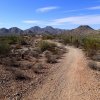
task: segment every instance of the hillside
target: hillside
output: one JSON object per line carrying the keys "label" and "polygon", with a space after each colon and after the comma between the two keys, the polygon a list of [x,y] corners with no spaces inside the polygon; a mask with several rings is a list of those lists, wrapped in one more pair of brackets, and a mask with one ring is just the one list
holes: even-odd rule
{"label": "hillside", "polygon": [[64,30],[51,27],[52,26],[46,26],[48,27],[40,28],[39,26],[35,26],[28,29],[24,30],[23,30],[16,27],[13,27],[9,29],[3,28],[0,29],[0,36],[13,35],[27,34],[59,34],[64,32]]}
{"label": "hillside", "polygon": [[67,27],[66,29],[62,29],[54,28],[50,26],[49,26],[42,28],[38,27],[40,26],[35,26],[25,30],[20,29],[20,28],[15,27],[9,28],[11,29],[1,28],[0,31],[0,36],[10,35],[14,35],[27,34],[59,34],[63,33],[70,34],[77,34],[81,35],[88,34],[98,34],[100,31],[96,30],[95,30],[89,26],[87,25],[82,25],[77,28],[71,30],[67,30]]}
{"label": "hillside", "polygon": [[[47,36],[52,37],[54,36],[55,38],[47,40],[48,39],[43,38],[45,35],[42,37],[40,36],[42,35],[16,36],[0,37],[0,100],[53,100],[82,100],[83,98],[86,100],[95,100],[100,99],[99,93],[99,89],[100,67],[100,41],[98,36],[94,37],[95,36],[91,37],[91,36],[87,38],[87,36],[83,39],[79,37],[79,39],[75,37],[71,37],[64,36],[65,37],[61,40],[65,39],[65,43],[60,41],[58,35],[52,35],[52,34]],[[72,46],[67,46],[69,45],[74,45]],[[62,36],[60,36],[60,40],[61,38]],[[66,40],[65,38],[67,38],[67,42]],[[66,43],[67,45],[64,44]],[[89,59],[86,58],[88,57]],[[90,61],[91,58],[91,63]],[[91,98],[89,99],[86,98]]]}
{"label": "hillside", "polygon": [[87,25],[82,25],[76,28],[71,30],[65,31],[66,34],[72,34],[76,35],[74,34],[79,35],[90,35],[93,34],[91,35],[96,34],[100,33],[96,30],[95,30],[89,26]]}

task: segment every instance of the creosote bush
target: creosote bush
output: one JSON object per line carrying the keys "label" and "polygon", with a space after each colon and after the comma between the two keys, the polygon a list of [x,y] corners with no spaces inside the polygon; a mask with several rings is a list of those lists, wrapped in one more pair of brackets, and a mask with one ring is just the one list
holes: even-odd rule
{"label": "creosote bush", "polygon": [[46,34],[45,33],[42,37],[43,40],[46,40],[50,39],[51,40],[56,38],[56,35]]}
{"label": "creosote bush", "polygon": [[57,55],[53,55],[52,52],[48,51],[45,52],[46,62],[49,63],[57,63]]}
{"label": "creosote bush", "polygon": [[35,65],[33,69],[34,73],[37,74],[41,74],[45,73],[45,66],[44,68],[43,64],[39,63]]}
{"label": "creosote bush", "polygon": [[76,47],[80,47],[84,49],[87,53],[86,54],[91,57],[92,55],[93,57],[96,53],[96,51],[97,53],[99,49],[100,51],[100,35],[94,35],[96,36],[92,35],[85,35],[87,36],[83,35],[85,36],[72,35],[60,34],[59,36],[58,34],[58,39],[62,41],[61,42],[65,45],[68,45],[66,44],[70,45],[74,45]]}
{"label": "creosote bush", "polygon": [[10,48],[9,44],[5,43],[6,42],[1,42],[0,45],[0,55],[5,55],[9,53],[10,52]]}
{"label": "creosote bush", "polygon": [[45,41],[40,41],[38,45],[42,52],[46,51],[47,50],[54,52],[55,50],[56,44]]}
{"label": "creosote bush", "polygon": [[18,36],[10,36],[6,38],[8,39],[10,44],[15,44],[19,42],[20,41],[20,37]]}

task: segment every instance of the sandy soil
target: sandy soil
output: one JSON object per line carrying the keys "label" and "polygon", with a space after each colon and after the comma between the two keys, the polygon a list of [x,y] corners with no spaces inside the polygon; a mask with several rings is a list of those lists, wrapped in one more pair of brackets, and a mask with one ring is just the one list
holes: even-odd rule
{"label": "sandy soil", "polygon": [[92,70],[87,66],[87,61],[82,50],[72,47],[67,47],[65,48],[69,49],[69,53],[67,53],[64,55],[64,59],[57,65],[59,66],[55,66],[50,74],[46,80],[44,84],[34,91],[32,93],[32,91],[22,99],[25,100],[100,100],[100,73]]}

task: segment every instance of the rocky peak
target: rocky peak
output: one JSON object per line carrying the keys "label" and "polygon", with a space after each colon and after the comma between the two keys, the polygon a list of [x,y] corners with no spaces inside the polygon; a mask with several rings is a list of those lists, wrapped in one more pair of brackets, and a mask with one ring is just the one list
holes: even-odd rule
{"label": "rocky peak", "polygon": [[85,30],[94,30],[94,29],[87,25],[82,25],[80,26],[76,29]]}

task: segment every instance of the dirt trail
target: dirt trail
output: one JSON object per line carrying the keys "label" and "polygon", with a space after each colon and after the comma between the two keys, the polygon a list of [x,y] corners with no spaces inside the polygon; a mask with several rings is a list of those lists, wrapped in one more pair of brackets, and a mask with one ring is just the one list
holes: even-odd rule
{"label": "dirt trail", "polygon": [[28,96],[23,99],[24,100],[100,100],[100,81],[97,80],[94,76],[94,74],[92,70],[91,70],[87,67],[87,63],[86,58],[83,53],[82,50],[72,47],[65,47],[69,49],[69,53],[66,53],[63,60],[59,65],[60,66],[56,68],[56,65],[55,68],[57,70],[55,70],[51,73],[46,81],[43,85],[42,87],[38,88],[35,92],[31,92]]}

